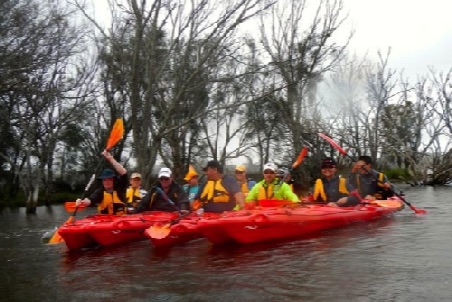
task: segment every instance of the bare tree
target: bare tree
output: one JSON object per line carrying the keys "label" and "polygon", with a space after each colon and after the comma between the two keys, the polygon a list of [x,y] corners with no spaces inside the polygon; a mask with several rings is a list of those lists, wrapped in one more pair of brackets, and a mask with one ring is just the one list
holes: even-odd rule
{"label": "bare tree", "polygon": [[270,17],[262,18],[261,25],[261,34],[264,48],[271,60],[270,64],[274,67],[274,72],[278,74],[281,82],[275,88],[283,92],[280,98],[281,107],[286,109],[283,114],[287,116],[287,129],[291,132],[293,146],[292,157],[301,149],[304,143],[312,139],[311,133],[315,132],[311,118],[311,114],[315,105],[315,94],[317,85],[326,71],[330,70],[340,59],[348,43],[348,38],[343,45],[334,42],[333,36],[347,18],[343,13],[342,1],[320,1],[313,11],[309,10],[308,1],[301,1],[290,1],[280,2],[273,9]]}
{"label": "bare tree", "polygon": [[[3,54],[8,59],[2,67],[9,77],[2,79],[2,108],[8,108],[11,132],[19,135],[13,137],[18,140],[10,145],[16,147],[13,153],[1,154],[12,165],[16,165],[15,172],[21,174],[21,184],[24,190],[27,202],[27,213],[33,213],[36,208],[39,190],[43,185],[46,190],[50,190],[53,177],[53,162],[58,140],[64,127],[78,120],[82,112],[86,112],[88,106],[84,97],[79,94],[81,90],[92,79],[91,74],[80,65],[76,55],[82,52],[85,32],[84,28],[76,28],[71,21],[72,11],[62,6],[27,0],[8,6],[8,26],[4,27],[2,40]],[[49,199],[49,191],[46,191],[46,198]]]}

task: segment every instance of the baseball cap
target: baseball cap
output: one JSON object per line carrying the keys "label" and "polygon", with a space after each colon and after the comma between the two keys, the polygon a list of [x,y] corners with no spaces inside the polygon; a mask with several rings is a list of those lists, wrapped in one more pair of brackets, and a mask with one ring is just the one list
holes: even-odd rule
{"label": "baseball cap", "polygon": [[271,170],[276,173],[278,169],[277,165],[273,163],[269,162],[271,163],[266,163],[263,168],[263,171],[267,170]]}
{"label": "baseball cap", "polygon": [[327,158],[323,159],[321,164],[321,168],[336,168],[337,165],[335,161],[333,160],[335,159],[330,158]]}
{"label": "baseball cap", "polygon": [[133,179],[136,178],[140,178],[141,180],[142,177],[140,173],[132,173],[131,177],[129,178]]}
{"label": "baseball cap", "polygon": [[246,172],[246,166],[244,165],[237,165],[235,168],[236,171],[242,172]]}
{"label": "baseball cap", "polygon": [[163,177],[169,177],[167,178],[171,177],[172,173],[172,171],[168,168],[164,167],[166,168],[161,168],[158,175],[158,178]]}

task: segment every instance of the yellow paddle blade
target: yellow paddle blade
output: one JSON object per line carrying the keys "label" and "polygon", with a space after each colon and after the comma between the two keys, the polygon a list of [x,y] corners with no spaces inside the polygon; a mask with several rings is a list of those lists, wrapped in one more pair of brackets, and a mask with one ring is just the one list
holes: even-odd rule
{"label": "yellow paddle blade", "polygon": [[109,150],[120,141],[124,133],[124,128],[122,119],[118,118],[114,124],[107,142],[106,150]]}
{"label": "yellow paddle blade", "polygon": [[172,224],[168,223],[164,225],[157,223],[153,225],[148,229],[148,234],[152,237],[150,238],[160,239],[168,237],[169,233],[170,234],[171,229],[171,225]]}

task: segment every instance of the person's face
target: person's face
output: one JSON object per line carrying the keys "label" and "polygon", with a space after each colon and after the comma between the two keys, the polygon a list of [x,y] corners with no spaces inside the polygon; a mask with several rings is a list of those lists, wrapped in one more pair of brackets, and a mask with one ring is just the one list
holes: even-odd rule
{"label": "person's face", "polygon": [[130,179],[130,184],[132,188],[140,188],[142,183],[142,182],[141,178],[138,177]]}
{"label": "person's face", "polygon": [[269,169],[265,169],[267,170],[264,170],[263,174],[265,182],[269,183],[273,182],[276,176],[275,171]]}
{"label": "person's face", "polygon": [[102,180],[103,185],[104,189],[108,190],[112,190],[114,185],[114,179],[112,178],[106,178]]}
{"label": "person's face", "polygon": [[189,186],[194,186],[198,185],[198,178],[199,177],[195,176],[193,177],[187,182]]}
{"label": "person's face", "polygon": [[161,176],[159,179],[160,183],[162,188],[167,188],[171,185],[172,181],[172,178],[171,177]]}
{"label": "person's face", "polygon": [[219,173],[217,169],[218,168],[207,167],[207,168],[205,172],[206,175],[208,180],[217,180],[221,177],[219,177]]}
{"label": "person's face", "polygon": [[322,175],[323,175],[328,179],[329,179],[334,176],[336,172],[336,168],[334,167],[324,167],[320,169],[322,170],[321,171]]}
{"label": "person's face", "polygon": [[236,170],[235,172],[236,180],[241,181],[245,180],[246,176],[246,175],[245,171],[238,171]]}
{"label": "person's face", "polygon": [[365,164],[367,163],[359,159],[354,167],[358,169],[359,173],[363,174],[367,174],[370,169],[371,169],[371,165],[369,164]]}

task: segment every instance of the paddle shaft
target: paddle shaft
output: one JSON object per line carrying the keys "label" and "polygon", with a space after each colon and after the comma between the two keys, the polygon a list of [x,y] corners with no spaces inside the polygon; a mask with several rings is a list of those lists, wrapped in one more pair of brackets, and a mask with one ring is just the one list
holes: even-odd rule
{"label": "paddle shaft", "polygon": [[155,189],[161,195],[174,209],[178,211],[181,216],[182,214],[182,213],[178,207],[176,205],[167,195],[160,187],[156,186]]}
{"label": "paddle shaft", "polygon": [[[83,200],[86,196],[88,191],[95,179],[96,174],[94,172],[91,177],[85,188],[85,189],[80,199],[82,199]],[[74,219],[78,210],[79,206],[77,204],[74,211],[74,213],[72,215],[73,218],[71,219]]]}

